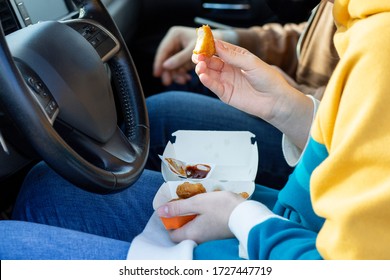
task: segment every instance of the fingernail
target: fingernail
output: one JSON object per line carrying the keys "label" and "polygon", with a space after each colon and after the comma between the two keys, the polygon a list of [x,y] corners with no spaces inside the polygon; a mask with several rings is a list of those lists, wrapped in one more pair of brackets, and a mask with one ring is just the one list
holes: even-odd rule
{"label": "fingernail", "polygon": [[159,216],[168,216],[169,211],[168,206],[164,205],[166,206],[159,207],[157,210],[157,212]]}

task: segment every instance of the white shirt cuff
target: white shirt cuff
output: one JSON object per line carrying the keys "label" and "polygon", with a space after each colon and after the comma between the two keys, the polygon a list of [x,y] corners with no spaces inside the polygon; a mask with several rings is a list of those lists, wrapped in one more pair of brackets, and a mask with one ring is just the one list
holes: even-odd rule
{"label": "white shirt cuff", "polygon": [[[292,143],[288,137],[284,134],[283,133],[282,142],[282,147],[284,156],[287,163],[292,167],[296,166],[297,164],[300,160],[303,153],[306,148],[309,141],[310,136],[310,132],[309,132],[304,149],[302,150]],[[314,108],[313,112],[312,123],[314,122],[314,119],[316,115],[320,101],[316,99],[312,96],[311,95],[307,95],[313,102]]]}
{"label": "white shirt cuff", "polygon": [[274,213],[264,205],[258,201],[248,200],[238,205],[233,211],[230,216],[229,221],[229,228],[239,241],[239,255],[243,258],[248,259],[248,254],[247,250],[248,238],[250,230],[256,225],[268,219],[273,217],[282,218]]}

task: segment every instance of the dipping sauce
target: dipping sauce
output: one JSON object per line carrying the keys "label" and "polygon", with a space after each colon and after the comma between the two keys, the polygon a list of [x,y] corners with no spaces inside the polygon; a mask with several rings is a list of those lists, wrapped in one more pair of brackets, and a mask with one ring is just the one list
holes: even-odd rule
{"label": "dipping sauce", "polygon": [[212,168],[211,165],[202,163],[200,164],[187,164],[186,162],[172,158],[167,157],[163,158],[163,157],[159,155],[159,156],[162,160],[169,168],[172,172],[183,178],[202,179],[206,178],[210,172]]}
{"label": "dipping sauce", "polygon": [[187,165],[186,168],[186,172],[187,178],[200,179],[201,179],[205,178],[208,174],[210,172],[211,168],[209,165],[203,164],[197,164],[195,165]]}

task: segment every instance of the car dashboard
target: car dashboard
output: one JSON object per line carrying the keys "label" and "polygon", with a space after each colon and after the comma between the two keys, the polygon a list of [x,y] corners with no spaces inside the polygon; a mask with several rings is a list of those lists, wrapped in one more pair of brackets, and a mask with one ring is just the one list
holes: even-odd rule
{"label": "car dashboard", "polygon": [[[1,22],[4,32],[6,35],[19,29],[38,22],[48,20],[64,20],[78,17],[79,12],[71,0],[52,0],[48,1],[44,0],[0,0],[0,16]],[[137,12],[137,1],[131,0],[101,0],[113,18],[126,39],[128,35],[132,35],[131,29],[129,26],[129,19],[133,18]]]}
{"label": "car dashboard", "polygon": [[40,21],[51,20],[61,20],[70,18],[77,14],[75,7],[70,1],[62,0],[53,0],[49,1],[41,0],[0,0],[0,17],[3,28],[6,35],[15,31],[18,29],[23,28]]}

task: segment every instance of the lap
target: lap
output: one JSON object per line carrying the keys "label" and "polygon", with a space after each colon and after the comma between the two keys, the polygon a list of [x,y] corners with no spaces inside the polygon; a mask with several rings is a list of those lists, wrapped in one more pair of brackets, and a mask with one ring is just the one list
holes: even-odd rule
{"label": "lap", "polygon": [[153,211],[152,202],[155,194],[163,182],[162,174],[156,172],[145,170],[137,182],[130,187],[120,192],[109,194],[96,194],[85,191],[71,184],[53,171],[45,163],[41,162],[33,168],[26,178],[19,194],[13,215],[13,219],[24,220],[77,230],[102,236],[126,241],[130,241],[142,231]]}
{"label": "lap", "polygon": [[0,236],[2,236],[2,242],[0,242],[0,260],[48,260],[52,259],[57,260],[115,260],[126,259],[127,253],[130,246],[130,242],[121,241],[71,230],[36,223],[19,221],[0,221]]}
{"label": "lap", "polygon": [[[153,211],[152,206],[152,200],[156,191],[163,181],[160,173],[146,170],[136,184],[119,193],[102,195],[89,193],[76,187],[59,176],[44,163],[39,163],[29,174],[20,192],[14,214],[14,219],[29,221],[0,221],[0,232],[6,242],[0,245],[0,255],[2,259],[125,259],[132,239],[143,230]],[[207,242],[196,247],[194,254],[194,259],[238,259],[238,241],[234,239],[227,239]],[[257,200],[271,208],[277,199],[278,191],[257,184],[252,199]],[[24,250],[15,250],[22,247]]]}

